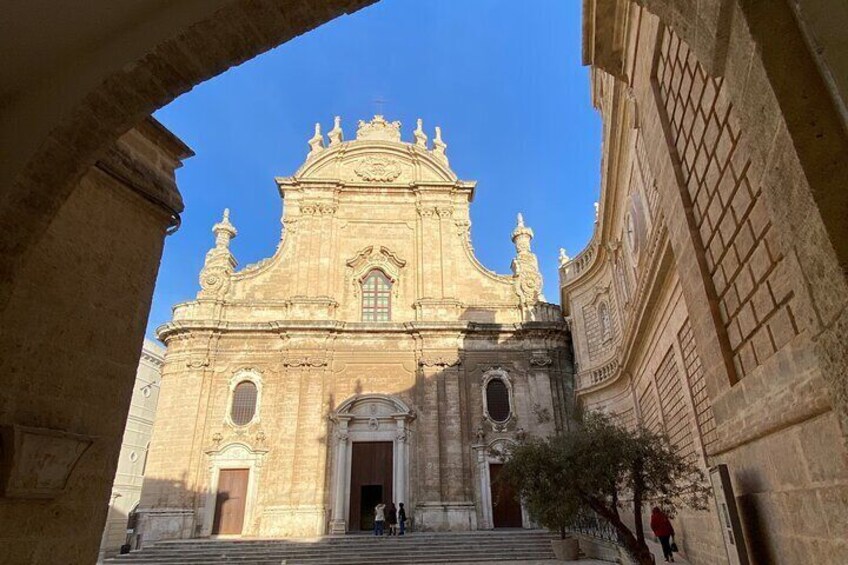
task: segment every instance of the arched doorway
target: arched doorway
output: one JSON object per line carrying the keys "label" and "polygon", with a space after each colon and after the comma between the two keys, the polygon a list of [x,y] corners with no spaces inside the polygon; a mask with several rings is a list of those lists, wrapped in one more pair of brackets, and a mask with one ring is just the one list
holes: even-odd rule
{"label": "arched doorway", "polygon": [[343,402],[330,417],[334,425],[333,437],[334,445],[332,480],[332,515],[329,532],[333,534],[341,534],[351,531],[369,528],[372,506],[378,502],[403,502],[409,505],[409,426],[415,418],[414,412],[401,400],[396,397],[378,394],[356,395]]}
{"label": "arched doorway", "polygon": [[510,446],[515,445],[513,440],[502,438],[497,438],[487,443],[474,446],[477,456],[477,471],[479,483],[479,493],[481,522],[481,529],[510,528],[531,528],[529,517],[515,491],[499,477],[504,462],[503,455]]}

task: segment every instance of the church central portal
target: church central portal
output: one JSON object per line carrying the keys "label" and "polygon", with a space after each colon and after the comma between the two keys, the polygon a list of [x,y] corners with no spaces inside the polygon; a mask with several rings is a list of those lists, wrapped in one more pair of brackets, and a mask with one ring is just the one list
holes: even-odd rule
{"label": "church central portal", "polygon": [[349,529],[352,531],[373,529],[374,523],[374,507],[379,503],[394,502],[392,485],[393,473],[393,442],[357,442],[353,444],[351,471]]}

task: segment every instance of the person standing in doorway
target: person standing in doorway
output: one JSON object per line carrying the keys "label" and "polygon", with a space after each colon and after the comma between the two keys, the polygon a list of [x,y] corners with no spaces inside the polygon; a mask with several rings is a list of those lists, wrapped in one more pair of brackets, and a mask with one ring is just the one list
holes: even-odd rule
{"label": "person standing in doorway", "polygon": [[406,512],[404,507],[404,503],[400,502],[398,511],[397,516],[399,528],[399,535],[404,536],[405,532]]}
{"label": "person standing in doorway", "polygon": [[388,526],[388,535],[390,536],[397,535],[397,511],[393,502],[389,502],[388,507],[386,513],[387,522]]}
{"label": "person standing in doorway", "polygon": [[374,533],[375,536],[382,536],[383,534],[385,518],[385,505],[381,502],[376,505],[375,510]]}
{"label": "person standing in doorway", "polygon": [[668,517],[659,507],[653,507],[650,524],[652,530],[659,540],[662,547],[663,554],[666,562],[674,562],[674,558],[671,546],[671,540],[674,535],[674,530]]}

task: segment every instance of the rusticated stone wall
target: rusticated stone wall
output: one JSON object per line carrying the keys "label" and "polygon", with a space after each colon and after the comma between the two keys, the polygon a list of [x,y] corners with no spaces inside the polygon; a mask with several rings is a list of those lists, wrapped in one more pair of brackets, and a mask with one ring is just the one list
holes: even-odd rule
{"label": "rusticated stone wall", "polygon": [[[733,1],[705,3],[700,13],[714,12],[719,31],[684,40],[686,12],[672,2],[644,2],[645,9],[597,0],[588,2],[587,61],[593,65],[593,96],[604,122],[604,164],[599,218],[588,261],[562,267],[563,294],[576,344],[591,337],[593,330],[578,313],[609,287],[614,289],[622,332],[613,339],[613,361],[595,359],[576,346],[578,400],[586,407],[619,414],[622,420],[667,433],[679,451],[708,468],[721,462],[729,465],[750,557],[754,563],[840,562],[847,559],[844,522],[848,513],[848,467],[841,419],[845,419],[843,348],[834,341],[848,302],[848,290],[835,253],[844,243],[830,217],[832,208],[821,199],[828,189],[819,169],[805,165],[843,146],[832,120],[822,124],[818,156],[805,136],[793,94],[767,77],[788,78],[786,71],[759,51],[781,32],[794,51],[782,50],[786,67],[807,78],[801,93],[818,92],[817,107],[804,109],[812,119],[824,119],[829,101],[820,89],[824,80],[799,63],[810,55],[795,40],[806,32],[791,23],[784,3],[751,4]],[[726,557],[716,513],[681,512],[675,520],[681,546],[692,563],[723,563]],[[827,165],[838,176],[846,159]],[[766,20],[781,30],[768,34]]]}

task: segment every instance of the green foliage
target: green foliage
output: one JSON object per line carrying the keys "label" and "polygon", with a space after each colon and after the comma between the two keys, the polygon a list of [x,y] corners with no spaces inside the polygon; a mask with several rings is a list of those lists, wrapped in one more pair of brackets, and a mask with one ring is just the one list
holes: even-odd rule
{"label": "green foliage", "polygon": [[[702,510],[707,508],[710,492],[702,472],[691,459],[677,454],[667,437],[642,428],[628,429],[606,415],[598,413],[586,413],[574,430],[545,439],[532,439],[514,448],[508,453],[502,476],[518,491],[533,519],[548,528],[562,532],[578,520],[581,513],[593,512],[616,528],[622,541],[640,561],[647,552],[641,525],[643,506],[648,503],[662,506],[671,517],[680,506]],[[619,510],[629,510],[636,525],[633,531],[621,520]]]}

